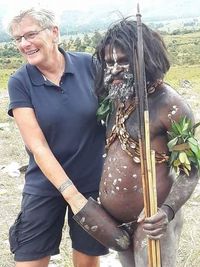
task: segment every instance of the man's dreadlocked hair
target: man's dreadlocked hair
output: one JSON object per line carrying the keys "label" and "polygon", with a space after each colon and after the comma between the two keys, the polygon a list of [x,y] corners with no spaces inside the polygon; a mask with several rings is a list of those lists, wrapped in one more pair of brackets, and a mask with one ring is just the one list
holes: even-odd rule
{"label": "man's dreadlocked hair", "polygon": [[[104,77],[104,71],[106,67],[105,59],[105,48],[108,44],[110,46],[111,52],[113,47],[119,48],[127,54],[129,61],[130,66],[130,70],[133,74],[134,67],[133,60],[133,47],[137,48],[137,22],[132,20],[124,19],[112,26],[106,33],[104,37],[96,48],[96,50],[94,54],[97,58],[99,65],[100,69],[97,73],[96,82],[96,92],[98,96],[105,96],[109,92],[105,92],[103,77]],[[143,42],[144,58],[146,78],[146,82],[154,83],[158,79],[163,79],[165,73],[169,70],[170,66],[169,60],[168,60],[166,47],[163,40],[160,35],[156,32],[152,30],[144,24],[142,24]]]}

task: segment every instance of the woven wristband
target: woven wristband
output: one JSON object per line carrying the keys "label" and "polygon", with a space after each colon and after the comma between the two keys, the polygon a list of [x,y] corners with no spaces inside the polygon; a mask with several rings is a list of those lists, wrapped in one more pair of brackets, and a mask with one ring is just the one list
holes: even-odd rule
{"label": "woven wristband", "polygon": [[171,219],[172,221],[174,219],[175,215],[175,213],[173,209],[170,205],[164,203],[163,206],[168,206],[166,207],[170,208],[171,212],[172,210],[173,215]]}
{"label": "woven wristband", "polygon": [[59,192],[62,193],[66,190],[64,189],[66,189],[70,186],[74,184],[73,183],[70,179],[66,179],[66,181],[62,184],[61,185],[58,189]]}

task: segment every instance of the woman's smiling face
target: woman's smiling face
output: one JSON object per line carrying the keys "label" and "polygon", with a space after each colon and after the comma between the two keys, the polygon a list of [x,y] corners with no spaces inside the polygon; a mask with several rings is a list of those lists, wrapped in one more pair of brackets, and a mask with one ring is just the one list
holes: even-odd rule
{"label": "woman's smiling face", "polygon": [[42,28],[37,22],[37,21],[30,17],[26,16],[18,23],[13,24],[12,29],[12,35],[20,52],[24,57],[27,61],[29,63],[36,66],[45,65],[46,60],[51,56],[54,50],[55,44],[54,40],[55,40],[57,32],[57,26],[50,29],[46,28]]}

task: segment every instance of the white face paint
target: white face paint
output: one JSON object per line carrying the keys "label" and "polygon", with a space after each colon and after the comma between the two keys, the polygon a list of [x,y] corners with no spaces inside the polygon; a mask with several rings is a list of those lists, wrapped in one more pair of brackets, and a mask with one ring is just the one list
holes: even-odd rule
{"label": "white face paint", "polygon": [[113,59],[116,65],[117,61],[117,53],[115,48],[113,48]]}
{"label": "white face paint", "polygon": [[129,69],[129,63],[125,64],[120,62],[120,63],[118,62],[119,60],[118,54],[115,47],[114,46],[112,53],[112,58],[114,62],[112,64],[110,63],[106,63],[106,68],[109,70],[116,70],[118,68],[123,68],[123,69],[128,71]]}

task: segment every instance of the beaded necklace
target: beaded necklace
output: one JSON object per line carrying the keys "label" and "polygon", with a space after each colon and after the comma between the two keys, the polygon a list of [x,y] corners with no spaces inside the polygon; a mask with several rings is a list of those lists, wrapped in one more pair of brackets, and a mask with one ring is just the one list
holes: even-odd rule
{"label": "beaded necklace", "polygon": [[[139,145],[138,141],[134,140],[130,135],[126,129],[125,122],[129,117],[131,113],[135,111],[137,103],[136,102],[136,98],[133,98],[133,100],[131,104],[126,107],[125,103],[119,103],[116,114],[115,124],[112,128],[111,133],[109,136],[106,140],[106,149],[109,149],[110,145],[114,142],[116,138],[118,138],[120,142],[122,150],[123,150],[132,158],[135,163],[140,163],[140,152]],[[169,158],[166,154],[167,153],[163,153],[155,152],[155,155],[156,163],[160,163],[167,162]],[[161,85],[162,81],[158,80],[154,85],[151,85],[148,90],[148,94],[150,94],[154,92],[159,85]]]}

